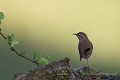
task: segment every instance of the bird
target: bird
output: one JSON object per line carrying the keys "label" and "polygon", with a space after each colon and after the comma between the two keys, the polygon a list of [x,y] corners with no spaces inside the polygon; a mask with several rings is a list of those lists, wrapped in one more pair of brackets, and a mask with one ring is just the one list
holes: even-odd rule
{"label": "bird", "polygon": [[79,40],[78,47],[80,58],[80,63],[82,59],[83,58],[87,60],[87,66],[88,64],[88,60],[91,55],[93,51],[93,45],[90,41],[87,36],[84,32],[79,32],[76,34],[72,34],[75,35],[76,35]]}

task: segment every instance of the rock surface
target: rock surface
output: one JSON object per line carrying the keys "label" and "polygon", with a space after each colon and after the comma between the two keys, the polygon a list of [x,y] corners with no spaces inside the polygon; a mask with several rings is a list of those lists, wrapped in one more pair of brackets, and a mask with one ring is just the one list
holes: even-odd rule
{"label": "rock surface", "polygon": [[43,67],[37,68],[33,70],[29,70],[28,72],[16,74],[15,75],[13,79],[14,80],[120,80],[120,74],[113,74],[105,73],[98,71],[95,70],[90,68],[89,66],[83,66],[79,68],[72,69],[69,64],[70,59],[69,58],[65,58],[62,60],[56,61],[49,64]]}

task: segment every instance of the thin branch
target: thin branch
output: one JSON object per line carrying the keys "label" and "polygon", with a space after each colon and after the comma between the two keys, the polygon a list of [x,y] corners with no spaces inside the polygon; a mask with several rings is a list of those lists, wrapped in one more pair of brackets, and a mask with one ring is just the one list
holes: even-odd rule
{"label": "thin branch", "polygon": [[[35,60],[33,60],[25,56],[20,53],[18,53],[18,51],[13,47],[9,48],[11,49],[11,51],[15,52],[18,56],[22,57],[30,61],[31,62],[35,63],[38,67],[39,65],[39,63]],[[2,34],[1,29],[0,30],[0,34],[6,41],[6,37]],[[8,44],[10,45],[9,42]]]}
{"label": "thin branch", "polygon": [[2,36],[6,41],[6,38],[1,32],[0,30],[1,37]]}

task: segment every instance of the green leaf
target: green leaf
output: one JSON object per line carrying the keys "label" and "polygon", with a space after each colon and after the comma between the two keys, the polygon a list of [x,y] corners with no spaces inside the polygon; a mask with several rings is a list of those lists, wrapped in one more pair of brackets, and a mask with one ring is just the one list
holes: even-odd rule
{"label": "green leaf", "polygon": [[35,52],[34,55],[34,59],[36,60],[40,59],[42,55],[41,55],[39,51],[37,52]]}
{"label": "green leaf", "polygon": [[39,52],[35,52],[34,55],[33,59],[37,61],[39,64],[40,65],[50,64],[49,63],[49,61],[47,57],[42,57],[41,53],[38,51]]}
{"label": "green leaf", "polygon": [[9,44],[11,41],[11,37],[8,35],[7,34],[6,40]]}
{"label": "green leaf", "polygon": [[11,43],[11,47],[14,47],[17,43],[18,45],[18,41],[14,41]]}
{"label": "green leaf", "polygon": [[44,57],[42,57],[41,60],[43,63],[48,64],[49,64],[49,62],[48,58]]}
{"label": "green leaf", "polygon": [[17,44],[19,43],[13,34],[9,35],[8,35],[6,39],[6,41],[11,45],[9,46],[13,47]]}
{"label": "green leaf", "polygon": [[49,64],[49,60],[45,57],[41,57],[41,58],[36,61],[40,64],[38,65],[44,65]]}
{"label": "green leaf", "polygon": [[3,12],[0,12],[0,21],[4,19],[4,16]]}

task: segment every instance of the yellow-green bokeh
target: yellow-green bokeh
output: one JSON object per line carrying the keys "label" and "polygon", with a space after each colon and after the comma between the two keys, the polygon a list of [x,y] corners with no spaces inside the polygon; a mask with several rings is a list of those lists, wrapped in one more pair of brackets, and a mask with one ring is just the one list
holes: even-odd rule
{"label": "yellow-green bokeh", "polygon": [[[92,55],[89,60],[89,65],[94,68],[99,70],[103,70],[105,72],[119,72],[119,68],[120,66],[119,62],[120,58],[120,8],[120,1],[118,0],[4,0],[0,1],[0,12],[4,12],[5,18],[2,22],[1,26],[2,30],[5,35],[12,33],[14,34],[19,41],[19,45],[16,45],[18,51],[27,51],[31,56],[34,51],[39,51],[45,56],[49,56],[50,60],[52,61],[61,59],[65,57],[69,57],[71,58],[70,65],[73,67],[77,66],[78,67],[80,65],[79,56],[77,49],[77,47],[78,41],[76,37],[71,34],[81,31],[85,32],[87,34],[94,46],[93,54]],[[0,37],[0,66],[0,72],[0,78],[3,80],[2,78],[6,79],[10,78],[16,73],[22,72],[26,70],[32,69],[35,65],[21,58],[11,52],[6,42]],[[82,64],[86,64],[84,60]]]}

